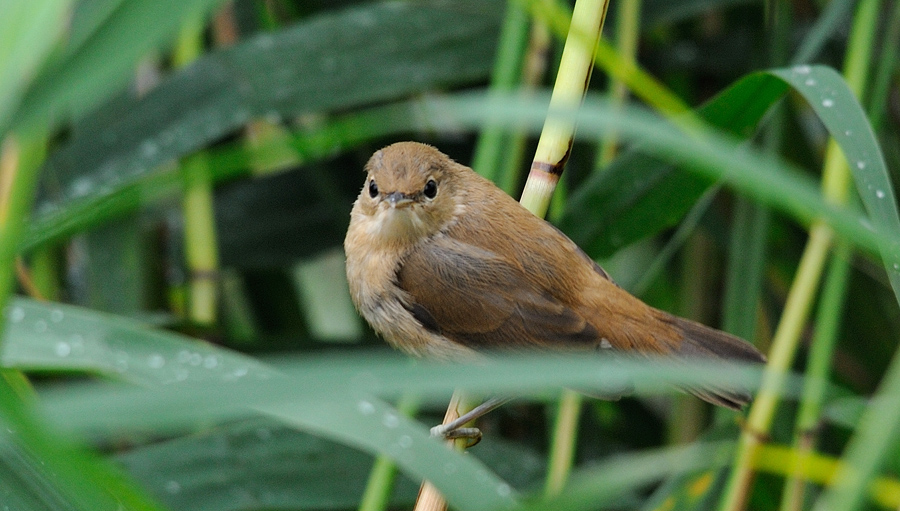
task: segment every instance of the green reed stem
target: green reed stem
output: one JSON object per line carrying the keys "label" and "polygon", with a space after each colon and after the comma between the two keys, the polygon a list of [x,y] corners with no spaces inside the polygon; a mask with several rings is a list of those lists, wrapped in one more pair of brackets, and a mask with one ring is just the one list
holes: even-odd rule
{"label": "green reed stem", "polygon": [[[359,507],[359,511],[381,511],[387,509],[397,473],[397,467],[389,457],[380,454],[374,461]],[[415,415],[419,407],[419,398],[408,392],[402,396],[396,405],[398,412],[406,416],[411,417]]]}
{"label": "green reed stem", "polygon": [[[206,154],[202,151],[182,160],[181,167],[183,190],[184,237],[186,262],[189,273],[189,297],[187,309],[187,319],[195,324],[209,326],[216,322],[218,298],[218,250],[216,238],[213,205],[213,189],[209,163]],[[202,54],[203,49],[204,19],[187,21],[181,32],[173,57],[174,64],[179,67],[188,65]]]}
{"label": "green reed stem", "polygon": [[[521,83],[523,57],[527,49],[529,30],[529,16],[516,2],[509,1],[501,31],[489,91],[493,93],[506,94],[516,89]],[[487,123],[480,133],[474,153],[472,168],[495,183],[503,181],[501,174],[509,136],[505,128]],[[512,190],[505,190],[509,194]]]}
{"label": "green reed stem", "polygon": [[[46,155],[46,137],[42,134],[34,132],[22,133],[11,132],[0,142],[0,311],[4,310],[14,287],[15,277],[15,260],[19,243],[25,232],[29,215],[34,201],[40,166]],[[0,314],[0,332],[5,317]]]}
{"label": "green reed stem", "polygon": [[[595,53],[604,22],[609,0],[577,0],[574,9],[550,102],[550,111],[561,111],[578,107],[582,102],[588,86],[593,66]],[[573,119],[547,116],[538,143],[531,172],[520,200],[524,207],[539,217],[545,217],[554,190],[563,169],[574,139],[575,125]]]}
{"label": "green reed stem", "polygon": [[[798,452],[797,465],[801,464],[815,448],[820,424],[822,408],[828,384],[832,358],[837,339],[848,286],[850,263],[850,250],[846,245],[840,244],[836,248],[829,266],[816,318],[816,329],[809,356],[801,401],[794,433],[794,445]],[[800,477],[799,468],[788,478],[782,498],[781,510],[786,511],[799,511],[804,508],[803,504],[806,487],[806,481]]]}
{"label": "green reed stem", "polygon": [[[636,62],[637,49],[640,33],[640,17],[642,0],[622,0],[618,6],[616,22],[616,48],[619,56],[623,58],[630,66],[634,67]],[[615,158],[619,143],[617,134],[613,131],[609,131],[603,139],[598,155],[596,169],[600,169],[606,166]],[[628,86],[619,77],[612,77],[610,85],[610,93],[612,104],[621,106],[626,101],[628,93]]]}

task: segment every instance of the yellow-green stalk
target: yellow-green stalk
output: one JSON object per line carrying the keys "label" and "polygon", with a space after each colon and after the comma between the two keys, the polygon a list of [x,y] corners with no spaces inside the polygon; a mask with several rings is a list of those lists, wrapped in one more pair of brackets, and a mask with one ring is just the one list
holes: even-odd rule
{"label": "yellow-green stalk", "polygon": [[[616,46],[618,55],[633,68],[635,66],[637,50],[640,32],[640,17],[642,0],[622,0],[618,6],[616,21]],[[598,155],[596,169],[601,169],[614,159],[618,148],[618,135],[613,131],[609,131],[604,137]],[[622,80],[613,76],[610,85],[610,97],[613,105],[622,105],[628,97],[628,87]]]}
{"label": "yellow-green stalk", "polygon": [[[590,78],[594,61],[594,55],[604,22],[609,0],[578,0],[575,5],[571,22],[549,106],[550,112],[544,124],[529,175],[520,202],[535,215],[542,217],[546,214],[553,192],[562,172],[572,146],[576,126],[572,119],[563,113],[575,111],[582,103]],[[561,111],[563,115],[553,115]]]}
{"label": "yellow-green stalk", "polygon": [[[360,503],[359,511],[381,511],[387,509],[397,472],[396,466],[390,458],[384,455],[380,455],[376,458],[370,471],[369,478]],[[419,401],[417,397],[407,393],[402,396],[396,406],[398,411],[402,414],[410,417],[414,416],[419,406]]]}
{"label": "yellow-green stalk", "polygon": [[[187,310],[187,320],[198,325],[209,326],[215,323],[218,303],[218,249],[215,231],[212,182],[207,157],[202,151],[184,159],[181,164],[183,183],[183,201],[185,256],[188,270],[189,286]],[[173,62],[178,68],[188,65],[202,53],[204,24],[202,19],[194,19],[187,22],[182,29],[173,56]]]}
{"label": "yellow-green stalk", "polygon": [[[544,217],[572,147],[576,125],[570,118],[554,116],[552,112],[572,112],[581,105],[589,84],[594,62],[594,56],[603,26],[609,4],[608,0],[578,0],[575,5],[550,102],[550,113],[545,121],[528,178],[520,200],[523,206],[539,217]],[[545,490],[548,495],[557,494],[563,486],[571,469],[576,437],[577,424],[581,406],[581,397],[570,391],[565,391],[561,398],[551,446],[547,480]]]}

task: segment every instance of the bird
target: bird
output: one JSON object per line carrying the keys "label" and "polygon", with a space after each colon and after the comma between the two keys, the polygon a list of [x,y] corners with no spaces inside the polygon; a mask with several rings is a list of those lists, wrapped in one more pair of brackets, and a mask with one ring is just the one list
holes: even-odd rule
{"label": "bird", "polygon": [[[394,347],[412,355],[442,360],[474,360],[486,353],[531,351],[546,352],[612,352],[691,360],[724,360],[763,364],[765,357],[751,344],[735,336],[649,306],[616,284],[607,273],[558,228],[531,213],[490,181],[426,143],[398,142],[376,151],[365,165],[366,179],[353,208],[344,244],[347,279],[353,304],[372,328]],[[707,385],[684,388],[709,403],[738,410],[751,400],[750,392]]]}

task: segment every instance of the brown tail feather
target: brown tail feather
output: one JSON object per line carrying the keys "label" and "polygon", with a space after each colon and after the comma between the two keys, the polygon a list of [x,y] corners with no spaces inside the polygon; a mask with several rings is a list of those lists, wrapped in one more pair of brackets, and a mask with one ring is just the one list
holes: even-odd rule
{"label": "brown tail feather", "polygon": [[[661,312],[663,320],[675,327],[683,336],[678,354],[690,359],[701,358],[710,358],[740,362],[763,363],[767,360],[753,345],[735,336],[703,325],[689,320],[677,317]],[[751,392],[736,390],[724,390],[711,386],[700,388],[682,388],[686,391],[706,401],[716,405],[738,410],[751,401],[752,397]]]}

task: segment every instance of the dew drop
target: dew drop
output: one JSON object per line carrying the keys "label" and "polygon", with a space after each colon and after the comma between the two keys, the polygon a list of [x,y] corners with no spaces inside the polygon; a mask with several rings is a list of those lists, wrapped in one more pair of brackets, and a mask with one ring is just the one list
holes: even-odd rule
{"label": "dew drop", "polygon": [[71,353],[72,349],[70,344],[63,341],[61,341],[56,344],[55,348],[55,352],[57,356],[62,357],[66,357]]}
{"label": "dew drop", "polygon": [[241,377],[245,376],[248,372],[248,368],[242,367],[234,370],[233,375],[236,377]]}
{"label": "dew drop", "polygon": [[212,369],[218,366],[218,360],[216,356],[212,355],[209,355],[204,358],[203,362],[203,366],[208,369]]}
{"label": "dew drop", "polygon": [[141,143],[140,149],[142,156],[147,159],[152,158],[158,153],[158,148],[155,142],[148,140]]}
{"label": "dew drop", "polygon": [[880,199],[882,199],[885,197],[885,193],[884,191],[879,189],[880,190],[876,190],[876,197]]}
{"label": "dew drop", "polygon": [[9,320],[14,323],[22,321],[25,317],[25,312],[23,308],[17,306],[12,308],[9,312]]}
{"label": "dew drop", "polygon": [[198,366],[202,363],[203,359],[203,357],[198,353],[194,353],[189,355],[189,363],[194,366]]}
{"label": "dew drop", "polygon": [[364,415],[370,415],[375,412],[375,408],[373,404],[367,401],[359,401],[358,406],[358,410]]}
{"label": "dew drop", "polygon": [[834,101],[832,99],[828,98],[827,98],[822,101],[822,105],[827,108],[829,108],[833,106],[834,105]]}
{"label": "dew drop", "polygon": [[505,497],[510,495],[511,493],[511,488],[508,484],[504,483],[501,483],[497,488],[497,492],[501,497]]}
{"label": "dew drop", "polygon": [[857,161],[856,165],[859,170],[861,170],[865,169],[866,165],[866,164],[864,161],[860,160],[861,161]]}
{"label": "dew drop", "polygon": [[263,49],[268,49],[273,47],[275,42],[272,36],[264,35],[257,38],[256,42],[257,46]]}
{"label": "dew drop", "polygon": [[182,350],[178,352],[177,356],[177,360],[178,362],[183,364],[188,363],[191,357],[191,353],[186,350]]}
{"label": "dew drop", "polygon": [[163,367],[165,364],[165,359],[162,355],[154,353],[154,354],[150,355],[147,363],[150,368],[158,369]]}
{"label": "dew drop", "polygon": [[85,177],[79,177],[70,185],[71,193],[74,197],[80,197],[88,194],[92,190],[94,186],[92,182],[89,178]]}
{"label": "dew drop", "polygon": [[812,78],[808,78],[805,82],[805,86],[806,85],[811,87],[816,85],[817,84],[816,80]]}
{"label": "dew drop", "polygon": [[893,266],[894,269],[896,270],[900,270],[900,263],[894,263]]}
{"label": "dew drop", "polygon": [[50,319],[53,323],[57,323],[63,320],[64,316],[64,314],[62,310],[58,309],[53,309],[50,314]]}
{"label": "dew drop", "polygon": [[411,447],[413,442],[411,437],[407,435],[403,435],[399,437],[398,441],[398,445],[402,448],[407,448]]}
{"label": "dew drop", "polygon": [[847,130],[843,133],[848,137],[852,135],[852,131],[851,130]]}
{"label": "dew drop", "polygon": [[809,65],[799,65],[792,68],[795,73],[804,75],[810,73],[811,69]]}
{"label": "dew drop", "polygon": [[181,490],[181,486],[178,482],[173,480],[170,480],[165,483],[165,489],[168,493],[173,494],[179,493]]}
{"label": "dew drop", "polygon": [[386,427],[391,428],[396,428],[400,422],[399,417],[391,413],[386,413],[383,418],[382,422]]}

